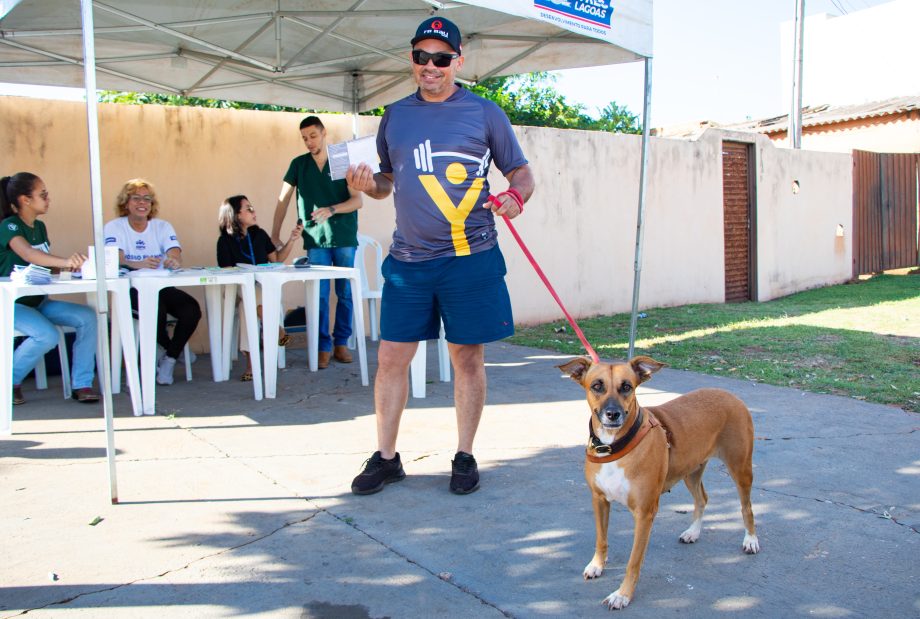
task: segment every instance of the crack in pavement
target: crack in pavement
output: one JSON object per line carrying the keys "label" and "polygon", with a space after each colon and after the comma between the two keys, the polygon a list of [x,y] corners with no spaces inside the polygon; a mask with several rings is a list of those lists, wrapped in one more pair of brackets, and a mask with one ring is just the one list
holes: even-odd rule
{"label": "crack in pavement", "polygon": [[824,503],[846,508],[865,514],[872,515],[882,519],[888,520],[915,533],[920,533],[916,526],[901,522],[891,515],[887,510],[880,512],[873,509],[865,509],[839,501],[814,497],[803,496],[762,487],[755,487],[760,491],[787,497]]}
{"label": "crack in pavement", "polygon": [[807,440],[850,439],[871,436],[904,436],[912,434],[920,430],[920,427],[907,430],[888,432],[860,432],[847,435],[839,434],[831,436],[783,436],[777,437],[755,436],[755,440],[760,441],[776,441]]}
{"label": "crack in pavement", "polygon": [[249,540],[243,543],[201,556],[190,561],[184,565],[170,569],[158,574],[141,578],[104,588],[85,591],[61,600],[54,601],[44,605],[24,610],[16,615],[9,615],[9,617],[22,616],[34,610],[39,610],[55,606],[63,605],[84,597],[116,590],[139,583],[155,580],[171,574],[181,572],[202,561],[234,551],[264,540],[289,527],[306,522],[314,518],[319,512],[315,512],[305,517],[297,520],[286,522],[275,529],[261,536]]}

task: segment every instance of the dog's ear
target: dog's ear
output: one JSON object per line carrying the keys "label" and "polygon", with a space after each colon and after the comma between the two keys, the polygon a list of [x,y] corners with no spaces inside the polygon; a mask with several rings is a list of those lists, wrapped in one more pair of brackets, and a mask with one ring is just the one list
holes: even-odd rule
{"label": "dog's ear", "polygon": [[555,366],[579,384],[582,384],[585,376],[592,363],[590,359],[579,357],[581,358],[576,358],[562,365]]}
{"label": "dog's ear", "polygon": [[648,356],[637,356],[630,359],[629,363],[635,372],[639,377],[640,384],[645,382],[651,378],[651,376],[662,368],[668,366],[665,363],[659,362]]}

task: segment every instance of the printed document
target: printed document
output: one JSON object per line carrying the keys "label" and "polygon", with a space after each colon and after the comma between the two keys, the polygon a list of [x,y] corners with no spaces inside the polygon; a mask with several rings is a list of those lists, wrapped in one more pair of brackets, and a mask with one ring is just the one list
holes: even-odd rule
{"label": "printed document", "polygon": [[370,166],[374,173],[379,172],[379,164],[376,147],[376,136],[372,135],[336,144],[331,144],[327,146],[329,168],[332,180],[344,179],[350,165],[356,165],[363,162]]}

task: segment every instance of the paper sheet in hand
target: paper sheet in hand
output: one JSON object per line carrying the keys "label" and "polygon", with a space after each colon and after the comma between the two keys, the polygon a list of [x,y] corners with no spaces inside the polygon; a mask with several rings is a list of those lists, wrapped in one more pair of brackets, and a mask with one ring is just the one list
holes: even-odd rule
{"label": "paper sheet in hand", "polygon": [[327,146],[329,168],[332,180],[344,179],[349,166],[364,162],[370,166],[374,173],[380,172],[376,146],[376,136],[372,135],[336,144],[331,144]]}

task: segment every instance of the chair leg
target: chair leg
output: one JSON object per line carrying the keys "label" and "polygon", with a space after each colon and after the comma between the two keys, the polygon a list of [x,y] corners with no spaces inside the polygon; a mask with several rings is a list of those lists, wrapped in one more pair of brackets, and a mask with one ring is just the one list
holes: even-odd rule
{"label": "chair leg", "polygon": [[191,352],[188,344],[186,343],[183,353],[184,353],[184,360],[186,379],[187,383],[192,381],[192,371]]}
{"label": "chair leg", "polygon": [[379,337],[378,328],[379,328],[377,314],[377,299],[367,299],[368,314],[368,318],[370,326],[371,341],[377,341]]}
{"label": "chair leg", "polygon": [[36,384],[36,389],[41,390],[47,389],[47,374],[44,356],[43,354],[39,359],[39,360],[34,369],[35,380]]}
{"label": "chair leg", "polygon": [[426,397],[426,371],[427,341],[421,341],[410,364],[410,380],[412,397],[421,399]]}
{"label": "chair leg", "polygon": [[64,399],[70,399],[72,395],[72,389],[70,371],[69,357],[67,351],[65,334],[61,328],[57,327],[59,334],[59,340],[58,344]]}
{"label": "chair leg", "polygon": [[449,351],[442,326],[441,334],[437,343],[439,364],[440,378],[441,382],[451,382],[451,372]]}

